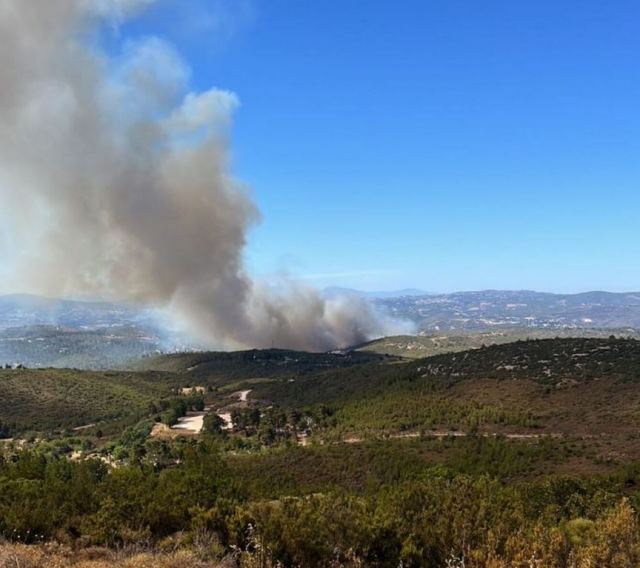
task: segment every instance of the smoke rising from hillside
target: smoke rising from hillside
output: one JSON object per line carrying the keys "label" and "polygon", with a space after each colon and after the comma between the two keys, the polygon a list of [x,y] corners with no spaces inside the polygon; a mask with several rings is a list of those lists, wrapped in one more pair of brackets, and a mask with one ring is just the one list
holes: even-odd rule
{"label": "smoke rising from hillside", "polygon": [[242,258],[248,230],[260,216],[246,189],[229,174],[228,135],[232,113],[239,103],[234,93],[216,89],[198,93],[189,91],[189,70],[171,45],[155,37],[125,44],[120,54],[111,57],[97,47],[99,26],[117,24],[155,0],[60,0],[50,1],[0,0],[0,176],[0,205],[5,213],[5,250],[12,248],[11,272],[14,284],[25,290],[53,295],[88,294],[167,307],[199,338],[224,346],[272,346],[320,350],[355,343],[383,332],[381,321],[363,301],[325,300],[314,291],[290,283],[276,293],[255,283],[245,272]]}

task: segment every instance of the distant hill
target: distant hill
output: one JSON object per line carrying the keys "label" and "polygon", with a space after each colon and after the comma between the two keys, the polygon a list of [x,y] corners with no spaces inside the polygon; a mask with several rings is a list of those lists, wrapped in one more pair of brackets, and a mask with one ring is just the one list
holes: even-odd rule
{"label": "distant hill", "polygon": [[432,293],[418,289],[410,288],[388,291],[364,291],[355,289],[339,287],[328,287],[323,290],[323,296],[330,298],[340,296],[357,296],[372,299],[380,299],[408,297],[432,295]]}
{"label": "distant hill", "polygon": [[574,329],[579,328],[624,329],[640,329],[640,293],[589,292],[578,294],[557,294],[528,291],[490,291],[484,291],[420,296],[373,299],[373,302],[393,316],[410,320],[416,323],[420,331],[428,333],[439,332],[482,331],[512,328]]}
{"label": "distant hill", "polygon": [[457,352],[480,348],[484,346],[504,344],[520,340],[562,338],[607,338],[613,335],[617,337],[640,339],[640,332],[635,330],[623,329],[567,328],[550,329],[529,327],[523,328],[502,329],[495,331],[486,331],[446,334],[440,333],[418,336],[406,335],[386,337],[368,342],[354,347],[354,351],[397,356],[414,359],[428,357],[441,354]]}
{"label": "distant hill", "polygon": [[69,367],[103,369],[116,367],[134,358],[161,350],[172,344],[173,340],[158,322],[157,315],[151,310],[131,305],[108,302],[59,299],[22,294],[0,296],[0,364],[22,363],[30,367]]}
{"label": "distant hill", "polygon": [[385,436],[406,437],[424,435],[465,435],[470,432],[502,433],[520,440],[545,436],[583,439],[594,456],[613,456],[617,459],[639,459],[640,441],[637,436],[638,408],[640,404],[640,341],[629,339],[566,338],[522,341],[462,352],[444,354],[409,362],[383,361],[296,377],[295,381],[279,380],[252,384],[252,397],[265,403],[302,408],[312,405],[325,405],[330,409],[332,420],[327,434],[335,439],[356,439]]}
{"label": "distant hill", "polygon": [[[351,294],[366,298],[381,310],[395,317],[415,322],[419,335],[432,336],[419,339],[389,338],[360,348],[373,352],[412,357],[420,357],[528,338],[573,337],[607,337],[611,334],[624,337],[637,337],[640,329],[640,293],[619,293],[597,292],[569,295],[542,293],[527,291],[490,291],[430,294],[413,288],[388,292],[364,292],[342,288],[329,288],[323,292],[328,297]],[[163,327],[154,311],[131,305],[108,302],[58,299],[29,295],[0,296],[0,364],[23,363],[30,367],[39,366],[72,367],[100,369],[118,367],[135,358],[161,351],[190,350],[197,346],[187,338],[181,337]]]}
{"label": "distant hill", "polygon": [[20,363],[28,367],[46,367],[96,369],[110,369],[119,367],[127,362],[162,350],[163,340],[161,336],[150,330],[132,326],[113,326],[95,329],[77,329],[45,325],[34,325],[14,328],[0,329],[0,365]]}
{"label": "distant hill", "polygon": [[148,311],[137,307],[119,303],[92,301],[84,301],[50,298],[25,294],[10,295],[0,296],[0,329],[38,325],[54,325],[75,328],[93,329],[145,321],[149,316]]}
{"label": "distant hill", "polygon": [[[375,304],[395,316],[415,321],[422,331],[443,332],[460,330],[469,331],[498,330],[509,328],[547,328],[551,329],[572,328],[640,328],[640,293],[591,292],[578,294],[556,294],[527,291],[486,291],[434,294],[415,289],[380,292],[366,292],[352,289],[332,287],[323,290],[324,296],[355,295],[369,299]],[[0,296],[0,329],[38,325],[53,325],[75,329],[99,329],[114,326],[156,327],[154,311],[132,305],[108,302],[55,299],[29,295]]]}
{"label": "distant hill", "polygon": [[343,354],[331,353],[311,353],[277,349],[227,352],[191,352],[166,354],[142,358],[132,368],[137,371],[169,372],[188,377],[193,381],[202,381],[211,386],[234,380],[244,380],[248,378],[272,378],[276,377],[288,379],[300,376],[306,376],[331,370],[347,368],[367,363],[377,363],[387,361],[387,357],[373,353],[357,352]]}

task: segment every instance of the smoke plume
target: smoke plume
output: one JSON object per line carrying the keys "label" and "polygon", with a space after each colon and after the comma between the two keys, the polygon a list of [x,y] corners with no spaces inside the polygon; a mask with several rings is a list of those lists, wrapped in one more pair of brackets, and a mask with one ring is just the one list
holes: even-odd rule
{"label": "smoke plume", "polygon": [[100,48],[100,30],[118,24],[156,0],[0,0],[0,205],[4,214],[4,253],[11,270],[11,283],[21,289],[52,295],[91,295],[132,301],[169,308],[198,338],[226,347],[272,346],[322,350],[355,343],[383,332],[380,320],[363,301],[325,300],[312,290],[290,283],[276,292],[253,282],[242,265],[247,230],[260,218],[247,190],[229,171],[228,138],[231,117],[239,102],[233,93],[215,88],[205,92],[189,92],[190,70],[171,45],[155,37],[126,43],[115,56]]}

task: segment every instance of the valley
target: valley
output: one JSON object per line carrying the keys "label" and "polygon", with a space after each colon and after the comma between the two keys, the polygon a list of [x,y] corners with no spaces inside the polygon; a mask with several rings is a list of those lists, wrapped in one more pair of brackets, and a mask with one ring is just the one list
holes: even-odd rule
{"label": "valley", "polygon": [[640,126],[638,119],[640,3],[634,2],[357,2],[238,0],[0,0],[0,568],[640,568],[640,304],[638,248]]}
{"label": "valley", "polygon": [[[381,313],[415,327],[418,336],[388,337],[354,348],[414,358],[520,340],[562,337],[640,337],[640,293],[615,294],[600,292],[566,295],[518,291],[487,291],[446,294],[425,294],[416,289],[386,293],[378,292],[366,293],[344,289],[329,289],[324,291],[327,297],[362,297]],[[168,326],[165,315],[158,311],[126,304],[55,299],[25,295],[0,296],[0,364],[104,370],[126,367],[139,358],[165,353],[203,350],[202,344]]]}

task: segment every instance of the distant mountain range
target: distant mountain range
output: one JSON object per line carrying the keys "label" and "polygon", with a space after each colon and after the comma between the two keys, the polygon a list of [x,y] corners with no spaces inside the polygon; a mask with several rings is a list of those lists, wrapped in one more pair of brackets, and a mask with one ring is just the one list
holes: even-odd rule
{"label": "distant mountain range", "polygon": [[558,294],[527,291],[503,291],[489,290],[484,291],[418,296],[401,296],[372,299],[374,303],[392,315],[415,322],[422,333],[431,333],[494,330],[525,327],[551,329],[584,328],[640,329],[640,293],[615,293],[595,291],[577,294]]}
{"label": "distant mountain range", "polygon": [[0,365],[21,363],[31,367],[47,367],[112,368],[132,359],[148,354],[174,348],[180,339],[171,336],[158,321],[157,314],[152,310],[110,302],[68,300],[21,294],[0,296]]}
{"label": "distant mountain range", "polygon": [[[343,288],[331,288],[324,291],[325,297],[358,295],[369,300],[382,311],[392,316],[414,322],[421,335],[446,336],[452,338],[436,348],[430,344],[414,352],[451,350],[451,343],[467,345],[471,339],[457,336],[488,332],[501,335],[496,341],[478,336],[479,343],[502,342],[512,337],[584,336],[583,330],[609,330],[616,335],[635,335],[640,328],[640,293],[591,292],[579,294],[556,294],[527,291],[489,291],[430,294],[414,288],[389,292],[364,292]],[[153,310],[109,302],[52,299],[28,295],[0,296],[0,364],[22,363],[32,366],[68,366],[101,368],[112,367],[142,355],[163,351],[191,349],[197,347],[187,339],[166,330]],[[413,348],[416,342],[402,340]]]}
{"label": "distant mountain range", "polygon": [[100,329],[106,327],[128,325],[145,321],[149,319],[150,311],[133,306],[118,303],[94,301],[82,301],[51,298],[27,294],[15,294],[11,295],[0,296],[0,329],[37,325],[52,325],[77,329]]}
{"label": "distant mountain range", "polygon": [[357,296],[372,299],[381,299],[403,297],[408,297],[434,295],[433,293],[418,289],[409,288],[391,291],[364,291],[355,289],[340,287],[328,287],[323,290],[323,295],[328,298],[340,296]]}

